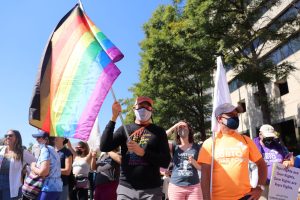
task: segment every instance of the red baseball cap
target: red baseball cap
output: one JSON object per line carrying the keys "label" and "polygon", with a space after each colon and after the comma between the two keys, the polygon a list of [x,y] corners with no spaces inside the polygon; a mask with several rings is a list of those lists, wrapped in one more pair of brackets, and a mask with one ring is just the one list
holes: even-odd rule
{"label": "red baseball cap", "polygon": [[144,96],[141,96],[137,97],[137,98],[135,102],[135,105],[139,104],[143,102],[147,102],[152,106],[153,106],[153,102],[154,103],[152,99],[148,97]]}

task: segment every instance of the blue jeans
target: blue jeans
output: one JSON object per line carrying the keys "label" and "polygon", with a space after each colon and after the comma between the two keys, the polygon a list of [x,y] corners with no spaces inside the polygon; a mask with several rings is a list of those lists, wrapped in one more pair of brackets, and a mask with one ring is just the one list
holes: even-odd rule
{"label": "blue jeans", "polygon": [[10,198],[10,189],[6,189],[2,190],[0,188],[0,199],[3,200],[17,200],[22,196],[21,193],[21,189],[20,187],[18,194],[18,196],[13,198]]}
{"label": "blue jeans", "polygon": [[39,200],[59,200],[61,193],[62,192],[47,192],[41,191],[43,192],[40,192],[38,199]]}

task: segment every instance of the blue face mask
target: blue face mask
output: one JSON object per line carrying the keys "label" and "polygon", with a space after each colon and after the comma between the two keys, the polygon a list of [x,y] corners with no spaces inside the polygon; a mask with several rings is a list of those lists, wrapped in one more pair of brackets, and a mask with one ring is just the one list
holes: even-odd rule
{"label": "blue face mask", "polygon": [[231,118],[226,118],[226,122],[227,120],[226,124],[223,124],[226,126],[231,129],[235,129],[234,130],[238,128],[239,126],[239,121],[238,117],[229,117]]}

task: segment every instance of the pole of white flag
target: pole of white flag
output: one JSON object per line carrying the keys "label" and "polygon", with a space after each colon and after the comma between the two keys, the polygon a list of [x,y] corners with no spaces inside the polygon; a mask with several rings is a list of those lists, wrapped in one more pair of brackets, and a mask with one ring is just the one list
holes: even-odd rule
{"label": "pole of white flag", "polygon": [[215,139],[215,132],[212,132],[212,154],[211,158],[212,157],[211,161],[211,165],[210,178],[210,197],[212,200],[212,192],[213,176],[214,160],[214,155]]}
{"label": "pole of white flag", "polygon": [[231,99],[228,85],[226,77],[226,73],[222,63],[222,61],[221,56],[217,57],[217,69],[215,79],[215,83],[213,97],[213,107],[211,121],[212,141],[211,163],[210,184],[210,195],[212,199],[212,195],[213,175],[214,162],[215,144],[215,133],[220,130],[219,129],[218,123],[215,114],[215,109],[220,105],[226,103],[231,103]]}
{"label": "pole of white flag", "polygon": [[[127,140],[131,140],[130,139],[127,128],[126,129],[125,123],[123,117],[121,113],[119,113],[119,116],[125,131],[127,138]],[[113,88],[111,86],[111,90],[110,88],[113,97],[115,102],[116,101],[117,101]]]}

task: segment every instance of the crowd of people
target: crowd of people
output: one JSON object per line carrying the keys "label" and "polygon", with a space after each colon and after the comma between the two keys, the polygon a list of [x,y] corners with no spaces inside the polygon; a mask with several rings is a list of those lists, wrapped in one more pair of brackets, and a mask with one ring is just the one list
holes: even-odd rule
{"label": "crowd of people", "polygon": [[[0,148],[0,199],[4,200],[29,199],[35,199],[27,195],[24,188],[32,186],[27,180],[37,178],[41,181],[41,187],[37,194],[36,199],[48,200],[85,200],[89,199],[102,200],[147,200],[184,200],[211,200],[247,200],[268,199],[269,188],[272,172],[272,168],[275,163],[281,163],[287,168],[294,166],[300,168],[300,155],[294,157],[283,144],[279,135],[270,124],[261,125],[257,138],[252,139],[237,132],[239,124],[239,109],[231,104],[223,104],[217,107],[214,112],[219,126],[219,131],[199,145],[194,140],[194,132],[190,124],[184,120],[178,122],[166,131],[153,123],[152,117],[154,101],[148,97],[141,96],[136,99],[133,109],[135,114],[135,119],[133,123],[124,125],[115,130],[116,121],[121,111],[121,105],[116,101],[112,106],[112,116],[102,134],[100,144],[100,153],[89,149],[87,142],[79,141],[74,149],[68,139],[60,137],[49,137],[49,133],[41,131],[32,135],[36,140],[37,145],[29,151],[22,144],[22,138],[20,132],[16,130],[9,130],[5,135],[4,143]],[[257,175],[250,174],[256,169]],[[167,137],[175,139],[170,142]],[[253,176],[256,181],[252,182]]]}

